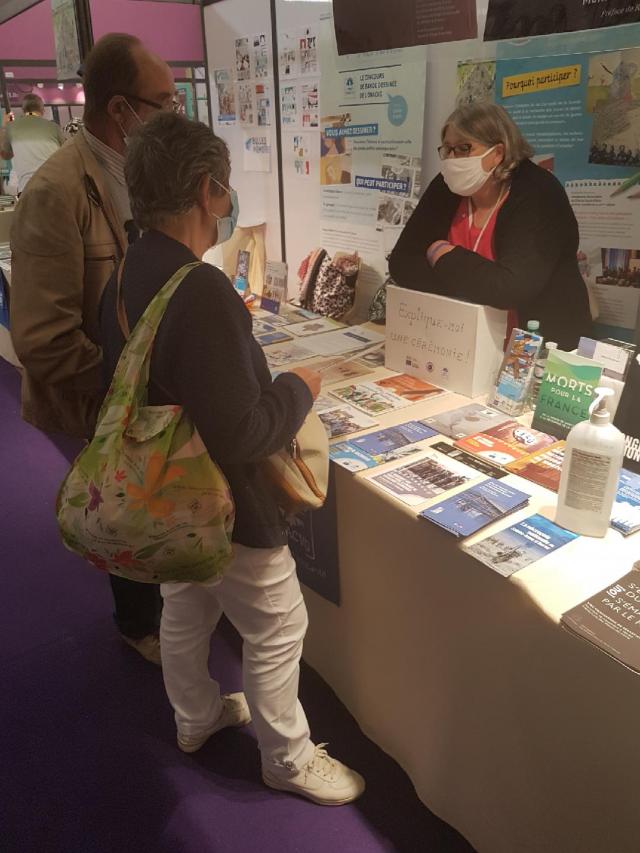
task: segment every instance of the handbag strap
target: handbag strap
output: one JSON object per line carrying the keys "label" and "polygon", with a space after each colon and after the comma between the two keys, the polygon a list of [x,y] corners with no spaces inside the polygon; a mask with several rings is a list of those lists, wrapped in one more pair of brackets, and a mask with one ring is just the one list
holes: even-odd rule
{"label": "handbag strap", "polygon": [[119,327],[126,342],[130,336],[130,329],[122,295],[122,278],[124,266],[124,257],[119,264],[116,281],[116,311]]}
{"label": "handbag strap", "polygon": [[181,283],[191,270],[201,265],[202,261],[195,261],[185,265],[175,272],[151,301],[132,332],[126,336],[129,330],[121,292],[122,267],[118,270],[117,287],[117,307],[118,321],[125,336],[126,341],[115,370],[110,387],[98,417],[96,435],[112,433],[117,423],[122,427],[134,421],[139,407],[145,405],[148,390],[150,358],[156,334],[171,298]]}

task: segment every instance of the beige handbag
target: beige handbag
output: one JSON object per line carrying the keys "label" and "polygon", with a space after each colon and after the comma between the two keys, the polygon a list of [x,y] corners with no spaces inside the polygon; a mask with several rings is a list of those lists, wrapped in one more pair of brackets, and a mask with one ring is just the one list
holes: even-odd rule
{"label": "beige handbag", "polygon": [[274,488],[279,504],[288,515],[310,509],[318,509],[323,505],[327,494],[329,474],[329,446],[327,434],[323,423],[315,412],[311,411],[297,434],[289,446],[272,455],[266,460],[265,467],[268,476]]}

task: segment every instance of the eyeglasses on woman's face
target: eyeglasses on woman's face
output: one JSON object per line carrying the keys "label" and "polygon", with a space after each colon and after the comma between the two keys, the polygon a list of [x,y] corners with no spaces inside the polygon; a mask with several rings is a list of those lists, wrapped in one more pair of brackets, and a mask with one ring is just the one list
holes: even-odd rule
{"label": "eyeglasses on woman's face", "polygon": [[452,144],[444,143],[437,148],[440,159],[444,160],[448,158],[453,154],[454,158],[468,157],[471,153],[474,147],[471,142]]}

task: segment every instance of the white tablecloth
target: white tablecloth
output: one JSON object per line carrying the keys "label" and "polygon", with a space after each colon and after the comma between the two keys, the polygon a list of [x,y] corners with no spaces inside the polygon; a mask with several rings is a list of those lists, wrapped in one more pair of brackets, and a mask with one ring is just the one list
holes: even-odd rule
{"label": "white tablecloth", "polygon": [[[636,853],[640,848],[640,812],[638,792],[640,697],[638,676],[559,626],[559,615],[627,572],[640,554],[640,534],[626,539],[611,529],[604,540],[581,538],[507,579],[464,554],[454,537],[415,517],[417,510],[404,506],[366,481],[371,472],[355,475],[337,467],[338,522],[342,604],[337,607],[304,588],[311,621],[303,653],[352,712],[366,734],[402,764],[428,807],[459,830],[481,853]],[[384,416],[383,426],[418,418],[470,402],[452,394]],[[493,532],[539,510],[552,510],[556,495],[512,475],[506,481],[535,494],[528,508],[487,529]]]}

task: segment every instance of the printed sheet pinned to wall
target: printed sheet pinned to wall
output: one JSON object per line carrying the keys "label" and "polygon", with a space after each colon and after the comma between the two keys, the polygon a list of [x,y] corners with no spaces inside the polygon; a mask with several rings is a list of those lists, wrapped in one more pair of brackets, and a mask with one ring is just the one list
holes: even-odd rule
{"label": "printed sheet pinned to wall", "polygon": [[[238,37],[235,41],[235,98],[234,107],[237,123],[243,127],[243,163],[244,171],[254,171],[267,172],[271,171],[271,164],[272,84],[271,45],[269,36],[264,32],[247,36]],[[218,91],[220,121],[224,117],[222,97],[228,95],[228,79],[225,72],[216,72],[215,80]],[[217,74],[221,74],[219,82]]]}
{"label": "printed sheet pinned to wall", "polygon": [[329,16],[322,21],[320,45],[322,75],[320,90],[320,123],[321,243],[328,252],[357,250],[364,262],[358,283],[358,299],[369,300],[386,275],[386,255],[392,248],[417,203],[421,189],[421,161],[426,73],[426,52],[424,47],[413,47],[356,56],[338,56],[332,20]]}
{"label": "printed sheet pinned to wall", "polygon": [[[566,189],[580,228],[579,263],[597,313],[597,335],[631,339],[640,306],[640,48],[628,44],[640,44],[640,27],[636,25],[598,33],[599,50],[593,51],[593,40],[582,34],[559,36],[498,44],[496,67],[496,101],[507,109],[535,150],[535,161],[556,174]],[[543,55],[531,56],[537,41]]]}
{"label": "printed sheet pinned to wall", "polygon": [[640,5],[634,0],[565,0],[561,3],[556,0],[507,0],[489,0],[484,36],[484,41],[519,38],[555,33],[561,33],[615,26],[640,21]]}
{"label": "printed sheet pinned to wall", "polygon": [[228,125],[235,124],[236,120],[236,95],[232,69],[219,69],[214,71],[214,79],[217,95],[218,106],[217,121],[222,124]]}
{"label": "printed sheet pinned to wall", "polygon": [[401,0],[397,3],[386,0],[333,0],[333,8],[338,55],[352,54],[368,51],[375,51],[475,38],[477,34],[476,0]]}

